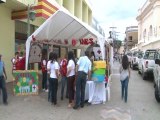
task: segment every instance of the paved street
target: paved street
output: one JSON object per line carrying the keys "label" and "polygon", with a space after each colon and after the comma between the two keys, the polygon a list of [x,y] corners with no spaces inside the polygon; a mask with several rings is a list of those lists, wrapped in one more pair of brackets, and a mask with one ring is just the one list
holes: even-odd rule
{"label": "paved street", "polygon": [[[58,101],[60,105],[59,107],[55,107],[50,104],[47,100],[47,93],[42,93],[38,96],[20,96],[16,97],[16,96],[9,95],[9,105],[5,107],[2,103],[2,99],[0,102],[0,120],[18,120],[16,119],[24,120],[55,120],[89,120],[87,119],[94,120],[159,120],[160,118],[160,104],[157,103],[154,97],[154,90],[152,81],[144,81],[138,73],[137,71],[132,71],[131,74],[131,78],[129,84],[129,92],[128,103],[124,103],[121,99],[120,94],[120,82],[118,78],[119,78],[118,71],[119,64],[115,62],[114,66],[114,70],[113,68],[114,75],[112,76],[111,87],[111,99],[105,104],[86,106],[82,109],[77,110],[69,109],[67,107],[68,101],[69,100],[65,99],[62,101],[60,100],[60,96],[58,97]],[[60,92],[60,87],[59,90]]]}

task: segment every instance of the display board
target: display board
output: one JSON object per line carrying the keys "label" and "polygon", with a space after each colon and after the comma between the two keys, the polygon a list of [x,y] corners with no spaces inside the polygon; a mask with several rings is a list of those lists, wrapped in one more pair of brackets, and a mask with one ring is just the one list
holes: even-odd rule
{"label": "display board", "polygon": [[96,82],[103,82],[105,80],[106,70],[106,61],[95,61],[94,60],[93,65],[92,72],[93,70],[92,74],[91,79]]}
{"label": "display board", "polygon": [[15,95],[37,95],[38,93],[38,88],[39,90],[38,85],[39,85],[38,78],[38,71],[29,70],[25,71],[20,71],[21,70],[17,71],[14,71],[13,74],[14,86],[14,90],[13,90]]}
{"label": "display board", "polygon": [[41,62],[41,57],[42,53],[41,53],[43,46],[43,44],[41,43],[31,43],[30,53],[29,62],[30,63],[36,63]]}

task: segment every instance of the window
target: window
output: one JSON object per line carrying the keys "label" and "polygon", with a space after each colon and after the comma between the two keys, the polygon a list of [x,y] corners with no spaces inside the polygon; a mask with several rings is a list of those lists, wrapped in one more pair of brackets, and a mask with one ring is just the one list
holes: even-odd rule
{"label": "window", "polygon": [[145,43],[146,33],[146,28],[143,32],[143,37]]}
{"label": "window", "polygon": [[156,38],[157,34],[157,27],[155,27],[154,30],[154,35]]}
{"label": "window", "polygon": [[129,41],[132,41],[132,36],[129,36]]}
{"label": "window", "polygon": [[156,50],[148,50],[145,52],[144,59],[147,59],[154,60],[156,56]]}
{"label": "window", "polygon": [[149,32],[149,36],[152,36],[153,34],[152,25],[150,25]]}

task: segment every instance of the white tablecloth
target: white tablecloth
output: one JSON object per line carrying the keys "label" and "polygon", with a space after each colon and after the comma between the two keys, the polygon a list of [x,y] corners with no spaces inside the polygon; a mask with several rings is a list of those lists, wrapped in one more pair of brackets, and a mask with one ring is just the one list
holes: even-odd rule
{"label": "white tablecloth", "polygon": [[87,81],[86,83],[85,96],[85,100],[88,100],[89,103],[96,104],[105,103],[106,101],[106,94],[105,83],[103,82],[97,82],[91,81]]}

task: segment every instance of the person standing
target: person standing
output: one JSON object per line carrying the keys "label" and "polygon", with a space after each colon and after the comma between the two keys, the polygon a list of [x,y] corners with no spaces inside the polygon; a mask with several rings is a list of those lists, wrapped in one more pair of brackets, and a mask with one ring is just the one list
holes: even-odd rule
{"label": "person standing", "polygon": [[48,92],[47,85],[47,56],[48,55],[44,54],[43,53],[41,62],[42,74],[42,87],[43,91]]}
{"label": "person standing", "polygon": [[66,54],[63,59],[61,61],[60,66],[61,80],[61,86],[62,84],[61,91],[61,100],[63,100],[63,96],[65,87],[65,84],[67,86],[66,89],[66,99],[68,96],[68,88],[67,75],[66,77],[67,71],[67,63]]}
{"label": "person standing", "polygon": [[[7,99],[7,93],[5,80],[7,79],[7,75],[6,74],[4,62],[1,60],[2,55],[0,53],[0,88],[2,91],[3,98],[3,102],[6,106],[8,104]],[[4,77],[4,75],[5,75],[5,76]]]}
{"label": "person standing", "polygon": [[121,88],[121,95],[122,101],[124,99],[125,102],[127,102],[128,92],[128,86],[130,75],[129,61],[127,55],[124,55],[122,59],[122,65],[120,67],[120,74]]}
{"label": "person standing", "polygon": [[49,71],[50,75],[49,84],[50,94],[48,95],[51,95],[50,98],[51,96],[50,100],[52,104],[57,105],[57,96],[58,84],[59,70],[59,65],[57,61],[57,54],[52,52],[50,54],[50,59],[52,60],[48,61],[47,66],[47,70]]}
{"label": "person standing", "polygon": [[91,53],[91,58],[90,59],[92,63],[95,61],[95,54],[93,50]]}
{"label": "person standing", "polygon": [[14,56],[11,60],[12,64],[12,74],[14,70],[18,70],[17,66],[18,68],[17,63],[18,63],[20,59],[19,56],[19,52],[15,52],[15,58]]}
{"label": "person standing", "polygon": [[75,66],[76,66],[75,62],[74,53],[71,51],[69,51],[68,56],[67,72],[68,83],[68,87],[69,101],[68,107],[71,108],[74,103],[75,89],[75,84],[74,86],[75,82]]}
{"label": "person standing", "polygon": [[77,70],[78,70],[76,82],[76,101],[74,106],[73,109],[78,109],[81,105],[82,109],[84,107],[85,91],[86,82],[87,76],[88,74],[88,79],[90,79],[91,75],[91,66],[92,64],[89,58],[89,51],[86,51],[85,54],[85,56],[80,57],[77,63]]}

